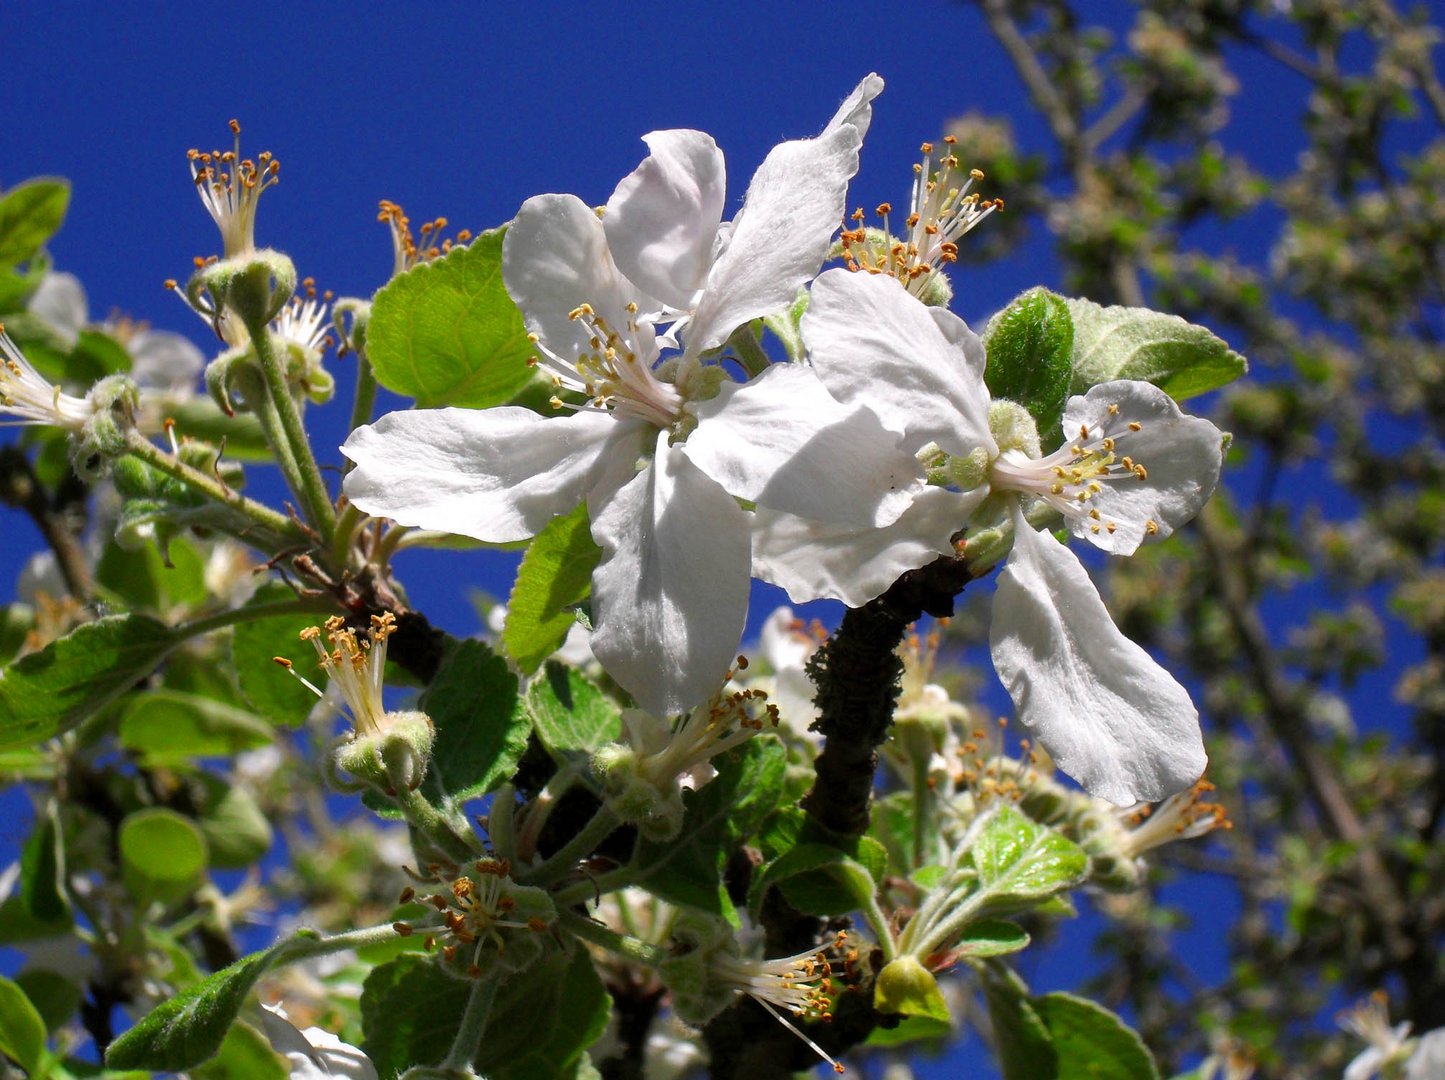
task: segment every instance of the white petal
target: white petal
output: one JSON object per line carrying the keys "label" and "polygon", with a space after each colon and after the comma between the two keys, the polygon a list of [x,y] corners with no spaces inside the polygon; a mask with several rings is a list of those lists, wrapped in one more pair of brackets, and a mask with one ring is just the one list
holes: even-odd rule
{"label": "white petal", "polygon": [[273,1050],[285,1058],[291,1080],[324,1080],[335,1077],[343,1077],[352,1080],[377,1080],[377,1070],[361,1050],[342,1041],[332,1033],[318,1027],[311,1027],[302,1032],[292,1025],[283,1009],[263,1005],[263,1031]]}
{"label": "white petal", "polygon": [[860,138],[866,135],[871,123],[871,103],[884,89],[884,80],[875,73],[869,73],[855,88],[843,102],[825,127],[824,134],[840,126],[852,126],[858,133]]}
{"label": "white petal", "polygon": [[1384,1050],[1378,1047],[1371,1046],[1355,1057],[1346,1067],[1342,1076],[1342,1080],[1374,1080],[1378,1073],[1385,1059],[1386,1054]]}
{"label": "white petal", "polygon": [[883,528],[865,529],[819,522],[760,509],[755,515],[753,539],[753,575],[784,589],[796,604],[824,598],[840,599],[850,607],[859,607],[887,589],[901,574],[954,551],[951,539],[988,492],[985,487],[961,494],[938,488],[925,488],[897,521]]}
{"label": "white petal", "polygon": [[699,704],[720,687],[738,647],[745,621],[749,589],[748,518],[731,497],[667,441],[667,433],[659,433],[654,461],[610,498],[589,500],[593,537],[602,549],[602,558],[593,575],[595,629],[592,650],[609,674],[646,710],[657,716],[676,715]]}
{"label": "white petal", "polygon": [[682,447],[695,464],[734,495],[762,506],[819,520],[873,526],[890,523],[908,506],[924,473],[914,456],[900,447],[897,436],[885,431],[871,411],[857,406],[845,407],[832,398],[812,370],[800,364],[774,364],[747,384],[724,383],[718,395],[695,406],[699,424]]}
{"label": "white petal", "polygon": [[997,453],[987,422],[990,398],[982,378],[984,356],[982,344],[960,319],[941,309],[925,306],[892,277],[838,269],[824,272],[812,286],[810,305],[802,320],[801,331],[813,365],[830,394],[846,404],[864,404],[878,414],[888,429],[908,436],[911,446],[935,442],[951,455],[966,456],[978,447]]}
{"label": "white petal", "polygon": [[785,142],[775,147],[754,174],[741,211],[732,223],[728,243],[715,262],[687,333],[687,350],[692,356],[721,344],[739,325],[792,304],[800,287],[818,272],[845,213],[847,182],[856,173],[861,136],[856,127],[842,123],[814,139]]}
{"label": "white petal", "polygon": [[[1149,535],[1147,522],[1156,523],[1155,539],[1162,539],[1195,516],[1217,488],[1223,461],[1222,433],[1208,420],[1185,414],[1165,392],[1144,381],[1122,380],[1095,385],[1084,395],[1070,398],[1063,417],[1064,438],[1078,438],[1082,426],[1093,432],[1108,430],[1116,439],[1116,453],[1146,467],[1146,479],[1125,477],[1105,482],[1092,501],[1103,523],[1114,523],[1116,530],[1092,532],[1090,519],[1073,519],[1068,523],[1076,535],[1113,554],[1132,554]],[[1127,429],[1130,422],[1140,424],[1138,432]],[[1109,413],[1110,405],[1118,407],[1117,415]]]}
{"label": "white petal", "polygon": [[521,407],[509,406],[483,410],[453,408],[395,412],[352,432],[340,450],[357,465],[342,484],[347,497],[363,511],[409,525],[469,536],[488,542],[511,542],[533,536],[553,517],[578,505],[610,462],[635,460],[644,427],[635,421],[622,421],[592,409],[548,419]]}
{"label": "white petal", "polygon": [[27,309],[44,320],[68,342],[73,343],[88,321],[88,302],[83,286],[75,275],[63,272],[49,272],[41,281],[27,303]]}
{"label": "white petal", "polygon": [[1445,1028],[1438,1028],[1422,1035],[1415,1049],[1406,1064],[1405,1080],[1441,1080],[1445,1075]]}
{"label": "white petal", "polygon": [[155,389],[178,395],[185,395],[194,392],[197,378],[205,365],[205,357],[189,339],[172,332],[155,330],[137,332],[128,344],[133,360],[131,375],[141,387]]}
{"label": "white petal", "polygon": [[[528,330],[537,334],[545,347],[571,362],[587,347],[590,332],[583,324],[568,317],[570,313],[585,302],[620,330],[627,322],[626,304],[636,302],[644,309],[657,304],[623,276],[612,261],[604,229],[595,212],[574,196],[550,194],[527,199],[508,228],[503,243],[503,277],[507,290],[522,312]],[[643,325],[640,345],[644,351],[651,350],[653,336],[649,327]],[[645,359],[650,363],[656,351],[649,351]]]}
{"label": "white petal", "polygon": [[725,201],[725,168],[723,155],[710,135],[693,130],[665,130],[643,136],[652,153],[618,185],[608,203],[603,220],[608,246],[620,271],[672,309],[688,310],[706,281]]}
{"label": "white petal", "polygon": [[1000,575],[992,612],[990,636],[994,666],[1014,701],[1020,720],[1031,729],[1062,771],[1078,780],[1089,793],[1120,805],[1160,800],[1193,784],[1207,765],[1197,715],[1186,691],[1141,648],[1119,632],[1088,575],[1075,556],[1048,534],[1033,530],[1015,508],[1016,537],[1008,565]]}

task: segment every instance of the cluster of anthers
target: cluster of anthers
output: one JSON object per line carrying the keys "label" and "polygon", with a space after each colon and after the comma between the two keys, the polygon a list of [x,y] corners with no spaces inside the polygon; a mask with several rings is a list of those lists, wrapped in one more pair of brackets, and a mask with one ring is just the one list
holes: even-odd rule
{"label": "cluster of anthers", "polygon": [[50,384],[26,359],[0,324],[0,412],[17,418],[12,420],[0,420],[0,427],[39,424],[48,424],[77,432],[94,413],[94,407],[86,400],[65,394],[59,386]]}
{"label": "cluster of anthers", "polygon": [[[588,332],[586,346],[572,362],[542,345],[538,333],[528,335],[538,353],[528,359],[529,366],[538,368],[550,378],[554,388],[584,393],[593,409],[611,409],[622,416],[636,417],[663,429],[670,428],[679,418],[683,399],[674,387],[658,379],[647,361],[641,355],[637,340],[642,331],[636,319],[638,304],[630,302],[626,305],[627,324],[621,333],[587,302],[568,312],[568,317]],[[555,395],[550,402],[554,409],[573,407]]]}
{"label": "cluster of anthers", "polygon": [[409,220],[400,204],[387,200],[380,200],[377,220],[388,224],[392,234],[394,253],[394,275],[402,273],[422,263],[431,261],[448,253],[456,246],[461,246],[470,242],[474,234],[469,230],[461,229],[451,238],[443,236],[450,223],[446,217],[438,217],[421,225],[415,235],[411,230]]}
{"label": "cluster of anthers", "polygon": [[[686,775],[762,731],[779,725],[778,707],[769,701],[766,692],[758,687],[721,692],[708,702],[694,709],[683,717],[664,748],[642,760],[642,769],[657,782],[669,782],[674,778]],[[730,681],[739,670],[747,667],[746,657],[738,656],[735,667],[727,673]]]}
{"label": "cluster of anthers", "polygon": [[[359,637],[356,630],[346,627],[343,617],[333,616],[326,621],[324,631],[330,650],[322,642],[323,631],[313,625],[300,631],[300,639],[312,642],[318,655],[321,668],[338,688],[352,714],[356,733],[363,735],[378,735],[384,728],[383,681],[388,639],[396,630],[395,617],[387,612],[373,617],[366,637]],[[325,693],[294,670],[293,662],[283,657],[274,657],[275,662],[286,668],[321,698]]]}
{"label": "cluster of anthers", "polygon": [[909,213],[904,222],[907,233],[902,239],[893,234],[891,224],[892,204],[882,203],[874,211],[881,221],[881,232],[864,227],[865,215],[861,207],[853,213],[854,228],[841,231],[842,254],[848,269],[896,277],[912,294],[920,296],[941,265],[958,261],[958,240],[990,214],[1005,207],[1002,199],[984,200],[970,188],[985,176],[978,168],[962,175],[958,159],[952,151],[956,138],[948,135],[943,141],[949,149],[940,158],[936,172],[932,157],[934,143],[922,143],[923,161],[913,167],[915,175]]}
{"label": "cluster of anthers", "polygon": [[844,1066],[797,1028],[787,1015],[806,1021],[829,1023],[832,1019],[832,1006],[838,990],[835,980],[835,965],[840,968],[844,987],[856,985],[859,950],[852,945],[847,933],[841,930],[825,948],[774,959],[745,959],[721,950],[712,958],[709,967],[710,975],[720,983],[751,997],[807,1044],[839,1074],[845,1072]]}
{"label": "cluster of anthers", "polygon": [[[1038,497],[1069,520],[1089,519],[1090,533],[1115,532],[1117,523],[1104,520],[1098,509],[1089,503],[1103,490],[1103,483],[1124,480],[1148,480],[1148,471],[1145,465],[1126,454],[1119,454],[1120,444],[1143,429],[1139,421],[1122,422],[1118,404],[1109,404],[1107,421],[1091,428],[1086,424],[1081,425],[1077,437],[1047,456],[1033,459],[1016,450],[1006,450],[992,463],[990,480],[997,489],[1024,492]],[[1151,519],[1145,522],[1145,532],[1150,535],[1158,534],[1159,524]]]}
{"label": "cluster of anthers", "polygon": [[301,292],[291,298],[278,315],[273,325],[277,335],[287,343],[296,345],[306,352],[324,352],[334,344],[329,332],[331,324],[328,315],[328,308],[334,296],[329,290],[318,294],[313,277],[307,277],[301,281]]}
{"label": "cluster of anthers", "polygon": [[1200,837],[1216,829],[1229,829],[1233,827],[1224,808],[1218,804],[1206,801],[1207,795],[1216,789],[1213,784],[1202,778],[1187,790],[1175,794],[1156,807],[1147,805],[1121,812],[1123,823],[1131,827],[1125,838],[1126,853],[1135,858],[1171,842]]}
{"label": "cluster of anthers", "polygon": [[501,931],[511,929],[542,933],[548,930],[548,923],[540,915],[518,918],[517,903],[506,887],[510,879],[510,863],[505,859],[487,858],[473,861],[470,874],[453,865],[432,865],[427,868],[435,876],[426,883],[442,883],[445,890],[421,896],[412,886],[404,889],[399,898],[401,905],[419,900],[433,907],[438,914],[434,919],[396,922],[392,928],[402,937],[424,932],[423,947],[432,952],[440,941],[442,958],[449,965],[465,964],[460,969],[469,978],[478,978],[482,975],[481,954],[490,945],[503,952],[506,944]]}
{"label": "cluster of anthers", "polygon": [[235,139],[234,150],[208,152],[192,149],[187,153],[194,182],[203,202],[222,234],[225,256],[229,258],[253,250],[256,208],[261,192],[278,181],[279,161],[267,150],[255,160],[240,157],[240,124],[233,118],[229,125]]}

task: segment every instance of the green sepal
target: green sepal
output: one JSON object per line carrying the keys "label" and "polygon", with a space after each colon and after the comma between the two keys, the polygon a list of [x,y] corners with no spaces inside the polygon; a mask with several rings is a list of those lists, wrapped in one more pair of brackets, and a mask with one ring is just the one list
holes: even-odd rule
{"label": "green sepal", "polygon": [[903,954],[886,964],[878,976],[874,986],[874,1008],[881,1013],[926,1017],[944,1023],[951,1023],[949,1010],[936,979],[917,958],[909,954]]}

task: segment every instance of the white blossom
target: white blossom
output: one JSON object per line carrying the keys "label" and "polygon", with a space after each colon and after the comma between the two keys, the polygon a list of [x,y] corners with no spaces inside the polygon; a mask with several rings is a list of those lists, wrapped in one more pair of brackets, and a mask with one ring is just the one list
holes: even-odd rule
{"label": "white blossom", "polygon": [[363,1051],[342,1041],[334,1034],[318,1027],[299,1029],[292,1025],[284,1007],[265,1005],[262,1019],[264,1034],[274,1051],[285,1059],[292,1080],[325,1080],[342,1076],[351,1080],[378,1080],[377,1069]]}

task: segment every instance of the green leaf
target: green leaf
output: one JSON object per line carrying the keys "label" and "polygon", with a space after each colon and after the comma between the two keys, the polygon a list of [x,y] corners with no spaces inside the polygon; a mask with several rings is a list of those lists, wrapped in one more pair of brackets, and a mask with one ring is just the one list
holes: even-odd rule
{"label": "green leaf", "polygon": [[79,985],[57,972],[42,968],[24,970],[15,977],[15,982],[20,986],[43,1020],[47,1031],[54,1032],[73,1018],[83,999],[83,993]]}
{"label": "green leaf", "polygon": [[247,956],[160,1004],[111,1045],[104,1056],[109,1068],[177,1071],[192,1068],[215,1055],[254,985],[269,965],[275,952],[275,948]]}
{"label": "green leaf", "polygon": [[1049,1031],[1058,1060],[1057,1080],[1159,1080],[1160,1074],[1152,1056],[1138,1034],[1125,1025],[1119,1017],[1107,1009],[1088,1000],[1066,993],[1051,993],[1032,999],[1032,1007]]}
{"label": "green leaf", "polygon": [[1005,805],[999,807],[985,825],[970,849],[970,857],[978,873],[978,888],[991,894],[990,911],[1003,907],[998,901],[1039,899],[1082,882],[1089,861],[1082,849],[1058,832],[1035,822],[1012,807]]}
{"label": "green leaf", "polygon": [[684,792],[685,814],[681,834],[666,842],[640,841],[634,863],[635,881],[671,903],[687,904],[727,918],[735,927],[740,921],[722,883],[722,870],[728,856],[747,837],[757,830],[777,805],[783,793],[787,763],[786,750],[772,737],[759,736],[713,761],[719,773],[699,790]]}
{"label": "green leaf", "polygon": [[969,926],[952,950],[957,957],[981,958],[1005,955],[1022,950],[1030,943],[1030,935],[1013,923],[1001,920],[983,920]]}
{"label": "green leaf", "polygon": [[50,262],[43,251],[33,255],[23,272],[10,268],[0,267],[0,314],[7,314],[23,310],[26,304],[50,269]]}
{"label": "green leaf", "polygon": [[433,682],[418,704],[431,717],[437,734],[432,759],[425,783],[434,794],[466,799],[489,792],[513,775],[527,744],[530,725],[521,703],[517,679],[504,660],[480,641],[468,640],[457,642],[446,655]]}
{"label": "green leaf", "polygon": [[10,979],[0,976],[0,1051],[17,1062],[30,1074],[38,1074],[42,1060],[46,1053],[46,1026],[40,1014],[21,987]]}
{"label": "green leaf", "polygon": [[569,1075],[588,1047],[601,1036],[611,1013],[611,1001],[586,951],[579,948],[570,958],[564,953],[553,953],[535,969],[511,978],[500,991],[481,1043],[481,1050],[475,1062],[478,1071],[492,1080],[551,1080]]}
{"label": "green leaf", "polygon": [[1227,385],[1247,371],[1247,361],[1211,332],[1177,317],[1140,308],[1104,307],[1082,299],[1068,299],[1074,330],[1071,393],[1083,393],[1096,384],[1116,379],[1132,379],[1152,382],[1178,401]]}
{"label": "green leaf", "polygon": [[367,331],[367,353],[378,382],[391,391],[415,398],[418,407],[456,406],[484,408],[508,403],[530,384],[534,375],[526,360],[535,352],[519,312],[504,288],[501,272],[502,229],[481,233],[470,244],[394,278],[375,295]]}
{"label": "green leaf", "polygon": [[118,614],[85,624],[38,652],[23,657],[0,672],[0,748],[37,743],[72,728],[128,690],[152,672],[178,641],[164,624],[145,616]]}
{"label": "green leaf", "polygon": [[69,202],[70,188],[68,181],[60,178],[36,178],[17,185],[0,197],[0,266],[14,267],[32,258],[63,223]]}
{"label": "green leaf", "polygon": [[285,1060],[278,1055],[264,1035],[249,1024],[241,1022],[232,1025],[227,1032],[215,1057],[189,1071],[189,1075],[199,1080],[286,1080],[291,1075]]}
{"label": "green leaf", "polygon": [[211,398],[202,396],[183,402],[168,402],[166,415],[175,420],[178,435],[207,442],[219,448],[224,439],[224,459],[238,461],[270,461],[272,455],[257,418],[251,413],[237,413],[233,416],[225,415]]}
{"label": "green leaf", "polygon": [[68,378],[83,383],[93,382],[112,374],[127,372],[131,369],[132,359],[125,347],[107,332],[93,329],[81,329],[78,334],[76,342],[68,354],[66,369]]}
{"label": "green leaf", "polygon": [[534,673],[544,660],[561,647],[575,621],[571,608],[589,595],[591,575],[600,558],[601,550],[592,539],[585,501],[569,513],[555,518],[534,538],[521,562],[509,601],[502,636],[503,647],[525,676]]}
{"label": "green leaf", "polygon": [[[319,614],[296,613],[249,621],[235,626],[231,644],[232,662],[243,698],[259,714],[276,723],[296,727],[303,722],[317,702],[316,696],[273,659],[279,655],[294,660],[297,672],[325,690],[325,676],[316,662],[312,645],[299,639],[300,631],[324,621]],[[253,605],[293,599],[295,594],[283,583],[275,582],[260,588],[251,601]]]}
{"label": "green leaf", "polygon": [[789,903],[803,913],[831,917],[845,915],[868,904],[877,886],[868,870],[836,847],[816,842],[805,842],[794,846],[755,875],[749,891],[748,906],[754,917],[758,916],[766,890],[774,885],[780,885]]}
{"label": "green leaf", "polygon": [[[442,972],[432,958],[409,953],[374,968],[365,980],[359,1004],[365,1036],[361,1046],[384,1080],[388,1080],[412,1065],[436,1065],[445,1055],[460,1024],[470,989],[469,985]],[[511,992],[508,985],[498,991],[500,997]]]}
{"label": "green leaf", "polygon": [[269,821],[246,786],[228,783],[216,776],[204,774],[195,778],[205,792],[198,810],[198,824],[205,839],[211,866],[222,869],[237,869],[246,867],[260,858],[269,850],[273,839],[273,832]]}
{"label": "green leaf", "polygon": [[1075,331],[1066,300],[1042,288],[1034,288],[1020,295],[990,321],[983,338],[987,355],[985,381],[992,396],[1024,405],[1035,420],[1041,433],[1052,432],[1058,425],[1069,390]]}
{"label": "green leaf", "polygon": [[893,1027],[876,1027],[865,1042],[868,1047],[890,1048],[922,1041],[937,1041],[952,1037],[953,1024],[922,1016],[908,1016]]}
{"label": "green leaf", "polygon": [[20,862],[20,894],[27,911],[40,923],[53,923],[67,920],[69,909],[59,889],[59,853],[57,849],[58,838],[53,819],[48,815],[43,815],[22,850]]}
{"label": "green leaf", "polygon": [[607,743],[621,738],[621,714],[617,706],[579,670],[557,662],[548,662],[540,675],[531,681],[525,695],[525,707],[541,742],[558,762],[565,762],[569,755],[590,754]]}
{"label": "green leaf", "polygon": [[226,756],[269,744],[274,736],[269,723],[249,712],[207,697],[161,689],[138,696],[126,706],[119,723],[119,737],[122,745],[138,753],[148,765],[176,765],[197,757]]}
{"label": "green leaf", "polygon": [[184,895],[192,889],[207,867],[207,847],[200,829],[192,820],[166,808],[154,807],[135,811],[123,820],[119,829],[118,842],[124,879],[128,887],[139,896],[169,901]]}
{"label": "green leaf", "polygon": [[982,966],[984,992],[994,1036],[995,1051],[1004,1080],[1059,1080],[1059,1058],[1049,1031],[1030,1001],[1027,986],[1005,964],[995,961]]}
{"label": "green leaf", "polygon": [[129,608],[164,613],[179,605],[195,606],[203,603],[209,595],[204,581],[205,565],[197,550],[182,538],[176,538],[168,545],[171,565],[167,566],[158,548],[149,544],[129,552],[113,542],[107,545],[96,567],[96,580],[112,597]]}

